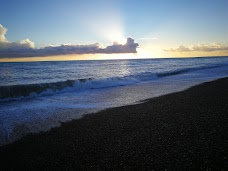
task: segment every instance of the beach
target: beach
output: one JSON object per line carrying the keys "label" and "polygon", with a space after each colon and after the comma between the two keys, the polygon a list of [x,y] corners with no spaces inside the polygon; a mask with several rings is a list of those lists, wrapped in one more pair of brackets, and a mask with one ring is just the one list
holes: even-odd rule
{"label": "beach", "polygon": [[228,99],[228,77],[214,81],[201,84],[188,89],[184,91],[161,96],[146,100],[138,104],[108,109],[93,114],[87,115],[80,119],[71,121],[66,123],[62,123],[60,127],[51,129],[50,131],[37,134],[31,134],[19,140],[7,145],[0,147],[0,151],[1,169],[60,169],[101,170],[189,170],[193,170],[197,169],[206,170],[228,170],[228,124],[228,107],[227,103]]}

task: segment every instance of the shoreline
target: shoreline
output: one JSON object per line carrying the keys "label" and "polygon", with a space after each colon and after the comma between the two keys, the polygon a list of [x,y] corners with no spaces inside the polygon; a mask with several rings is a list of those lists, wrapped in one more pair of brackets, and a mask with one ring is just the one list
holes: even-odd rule
{"label": "shoreline", "polygon": [[228,78],[223,78],[194,86],[183,91],[160,96],[145,100],[136,104],[106,109],[93,114],[89,114],[79,119],[64,123],[60,127],[54,128],[47,132],[29,135],[19,140],[7,145],[0,147],[0,159],[4,164],[3,168],[62,168],[66,169],[75,168],[84,170],[93,169],[98,170],[113,169],[156,169],[160,170],[169,169],[211,169],[213,170],[224,169],[228,167],[227,154],[227,147],[228,137],[226,133],[228,129],[227,123],[228,119],[228,108],[226,103],[228,100]]}

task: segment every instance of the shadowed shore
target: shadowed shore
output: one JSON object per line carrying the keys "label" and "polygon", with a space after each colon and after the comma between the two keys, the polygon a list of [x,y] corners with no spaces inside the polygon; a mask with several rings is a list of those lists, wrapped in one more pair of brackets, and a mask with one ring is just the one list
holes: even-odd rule
{"label": "shadowed shore", "polygon": [[139,104],[109,109],[93,114],[88,115],[81,119],[62,124],[60,128],[55,128],[48,132],[26,136],[25,138],[8,145],[0,147],[0,153],[1,169],[37,168],[55,169],[53,168],[64,169],[97,170],[130,170],[134,169],[143,170],[175,170],[173,169],[192,170],[199,169],[224,170],[228,170],[228,77],[196,86],[182,92],[175,93],[151,99]]}

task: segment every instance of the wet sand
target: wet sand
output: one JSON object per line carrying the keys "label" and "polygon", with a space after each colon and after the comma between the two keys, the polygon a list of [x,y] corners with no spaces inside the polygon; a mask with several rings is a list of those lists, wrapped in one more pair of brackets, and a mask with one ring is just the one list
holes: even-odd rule
{"label": "wet sand", "polygon": [[184,91],[150,99],[144,102],[139,104],[108,109],[94,114],[87,115],[83,118],[66,123],[62,123],[61,127],[55,128],[48,132],[37,134],[29,135],[13,143],[0,148],[0,153],[1,169],[17,169],[21,168],[34,169],[56,169],[105,170],[166,170],[164,169],[172,170],[176,169],[181,170],[193,170],[197,169],[206,170],[228,170],[228,77],[196,86]]}

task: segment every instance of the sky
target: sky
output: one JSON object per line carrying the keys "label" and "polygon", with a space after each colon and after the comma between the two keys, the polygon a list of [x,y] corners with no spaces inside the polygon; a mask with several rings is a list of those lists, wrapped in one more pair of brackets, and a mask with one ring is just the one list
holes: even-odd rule
{"label": "sky", "polygon": [[82,59],[81,55],[87,59],[95,59],[97,54],[97,59],[117,57],[132,58],[182,57],[201,56],[228,56],[228,0],[1,0],[0,21],[0,61],[21,60],[31,60],[56,59],[60,60],[77,59]]}

